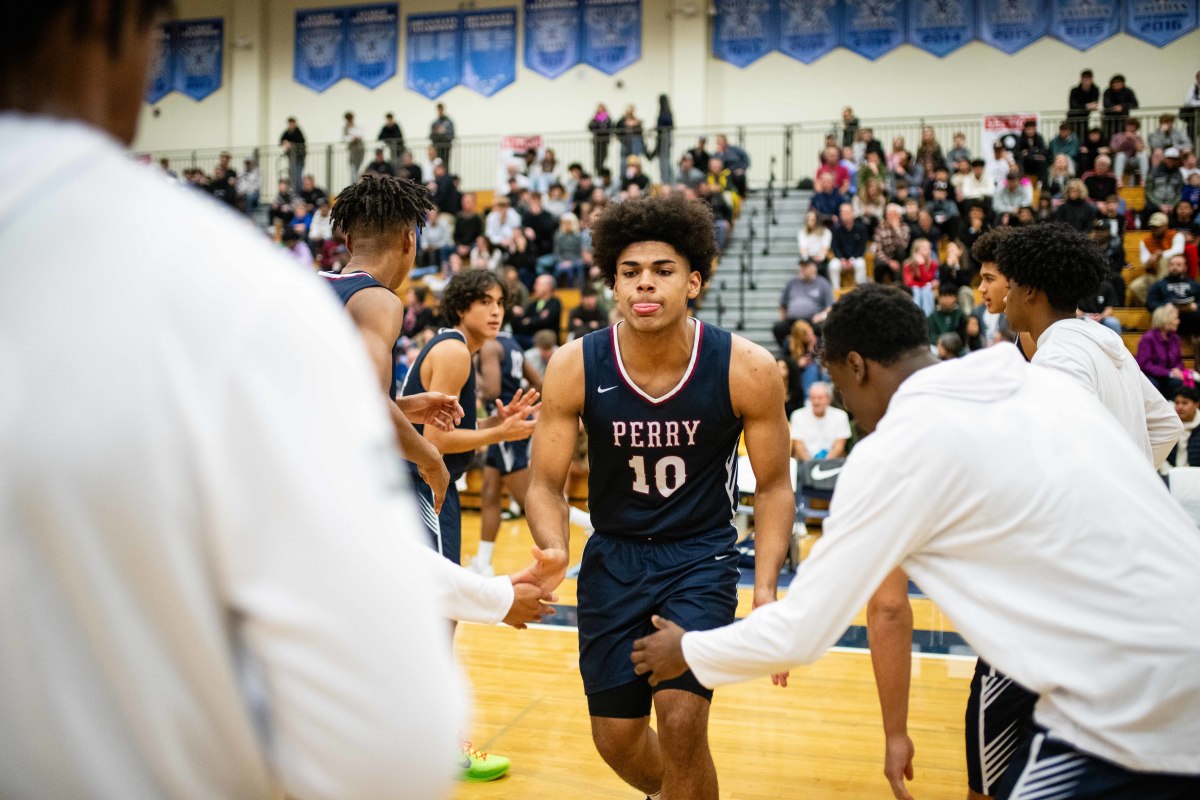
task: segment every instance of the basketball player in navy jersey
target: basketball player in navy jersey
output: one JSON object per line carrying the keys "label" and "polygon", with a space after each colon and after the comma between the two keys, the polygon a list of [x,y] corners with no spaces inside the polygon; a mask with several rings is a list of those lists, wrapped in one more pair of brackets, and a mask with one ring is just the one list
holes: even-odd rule
{"label": "basketball player in navy jersey", "polygon": [[[594,227],[594,261],[606,277],[625,322],[568,343],[552,357],[543,385],[544,405],[534,441],[526,514],[541,557],[536,573],[544,589],[559,585],[568,566],[568,515],[564,492],[580,418],[589,437],[589,503],[596,531],[583,552],[578,584],[580,664],[597,751],[622,779],[653,798],[716,800],[717,775],[706,739],[711,695],[689,672],[652,688],[628,660],[634,640],[651,632],[653,614],[677,615],[686,629],[705,630],[732,622],[737,602],[738,560],[732,518],[736,501],[738,442],[743,431],[757,481],[755,606],[775,601],[777,577],[790,540],[795,501],[789,478],[789,437],[784,412],[784,388],[771,355],[759,346],[688,316],[688,301],[698,296],[716,256],[711,213],[705,205],[672,195],[624,202],[605,211]],[[648,724],[652,704],[659,720],[657,733]]]}

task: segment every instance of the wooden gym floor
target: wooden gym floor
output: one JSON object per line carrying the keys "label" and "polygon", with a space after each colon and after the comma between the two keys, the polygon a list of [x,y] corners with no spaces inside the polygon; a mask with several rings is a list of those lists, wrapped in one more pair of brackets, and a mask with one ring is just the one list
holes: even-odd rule
{"label": "wooden gym floor", "polygon": [[[892,797],[882,773],[882,733],[869,652],[849,649],[830,653],[813,665],[793,670],[788,688],[772,687],[769,677],[717,690],[708,731],[720,781],[721,800],[775,800],[789,798],[873,800]],[[586,703],[577,667],[577,640],[574,628],[548,626],[527,630],[462,624],[456,633],[456,653],[473,686],[476,713],[467,735],[478,748],[512,758],[510,775],[489,784],[459,784],[455,800],[531,800],[535,798],[641,798],[638,792],[620,781],[597,755],[591,741]],[[974,660],[963,656],[914,656],[909,729],[916,746],[915,781],[909,785],[915,800],[961,800],[966,794],[963,735],[963,716]],[[512,571],[528,563],[531,538],[523,519],[502,523],[494,560],[497,573]],[[915,629],[948,633],[954,626],[925,598],[913,600]],[[463,522],[464,562],[476,553],[479,535],[479,515],[467,510]],[[575,581],[568,578],[559,591],[561,604],[575,605]],[[576,563],[585,538],[573,527],[572,560]],[[740,617],[750,611],[750,591],[741,589]],[[854,624],[866,624],[862,613]]]}

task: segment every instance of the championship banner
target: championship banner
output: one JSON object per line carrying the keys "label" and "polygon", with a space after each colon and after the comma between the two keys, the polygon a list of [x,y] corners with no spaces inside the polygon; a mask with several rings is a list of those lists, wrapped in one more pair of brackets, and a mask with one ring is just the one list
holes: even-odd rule
{"label": "championship banner", "polygon": [[411,15],[407,17],[406,66],[406,87],[430,99],[435,99],[461,82],[461,67],[460,16],[456,13],[435,15]]}
{"label": "championship banner", "polygon": [[1048,15],[1047,0],[981,0],[979,28],[979,38],[986,43],[1010,55],[1017,52],[1046,35]]}
{"label": "championship banner", "polygon": [[176,27],[175,23],[164,23],[156,27],[155,35],[156,51],[145,96],[145,102],[152,104],[157,103],[172,91],[174,82],[174,68],[175,64],[173,39]]}
{"label": "championship banner", "polygon": [[1051,0],[1050,32],[1055,38],[1079,50],[1084,51],[1115,35],[1120,28],[1120,0]]}
{"label": "championship banner", "polygon": [[323,92],[344,77],[342,47],[345,29],[343,12],[339,9],[295,11],[294,81],[316,92]]}
{"label": "championship banner", "polygon": [[1156,46],[1161,47],[1194,30],[1200,22],[1197,17],[1198,11],[1198,0],[1125,0],[1125,32]]}
{"label": "championship banner", "polygon": [[903,43],[906,37],[907,19],[907,0],[845,0],[845,12],[842,42],[844,47],[869,60],[875,60]]}
{"label": "championship banner", "polygon": [[175,89],[197,101],[201,101],[220,88],[222,81],[224,28],[222,18],[184,21],[177,22],[174,38],[174,64],[173,84]]}
{"label": "championship banner", "polygon": [[642,36],[642,15],[641,0],[583,0],[582,61],[606,74],[611,75],[636,63],[641,58]]}
{"label": "championship banner", "polygon": [[714,19],[712,49],[714,57],[741,68],[746,67],[778,47],[779,35],[777,0],[715,0],[716,15]]}
{"label": "championship banner", "polygon": [[553,79],[580,63],[581,0],[525,0],[525,12],[524,25],[525,39],[524,62],[528,69],[547,78]]}
{"label": "championship banner", "polygon": [[910,0],[909,29],[908,43],[935,56],[944,57],[974,39],[975,0]]}
{"label": "championship banner", "polygon": [[501,9],[461,13],[461,40],[462,84],[488,98],[515,81],[516,75],[516,8]]}
{"label": "championship banner", "polygon": [[837,47],[842,35],[842,22],[839,4],[834,0],[779,0],[778,49],[783,53],[805,64],[811,63]]}
{"label": "championship banner", "polygon": [[343,71],[345,76],[369,88],[373,89],[395,76],[397,67],[398,7],[395,3],[381,5],[367,6],[345,9],[345,35]]}

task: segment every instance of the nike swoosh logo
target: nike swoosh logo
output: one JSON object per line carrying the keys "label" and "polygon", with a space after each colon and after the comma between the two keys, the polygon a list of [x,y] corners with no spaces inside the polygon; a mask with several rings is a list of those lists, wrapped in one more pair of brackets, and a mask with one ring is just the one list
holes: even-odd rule
{"label": "nike swoosh logo", "polygon": [[615,389],[619,387],[615,385],[607,387],[598,387],[597,392],[598,394],[602,394]]}
{"label": "nike swoosh logo", "polygon": [[724,560],[733,556],[735,554],[727,554],[722,556],[716,556],[714,560],[719,561]]}
{"label": "nike swoosh logo", "polygon": [[837,476],[842,471],[843,467],[838,467],[827,471],[822,469],[818,466],[814,466],[809,475],[815,480],[821,480]]}

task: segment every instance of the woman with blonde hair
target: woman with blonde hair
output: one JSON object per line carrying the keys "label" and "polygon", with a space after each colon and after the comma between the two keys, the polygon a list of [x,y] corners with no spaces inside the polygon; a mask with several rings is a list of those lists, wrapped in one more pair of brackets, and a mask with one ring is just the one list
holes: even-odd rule
{"label": "woman with blonde hair", "polygon": [[1074,168],[1067,154],[1058,154],[1054,159],[1048,171],[1046,182],[1042,188],[1043,194],[1048,194],[1057,199],[1064,195],[1066,187],[1074,176]]}
{"label": "woman with blonde hair", "polygon": [[867,180],[859,193],[855,195],[852,201],[852,206],[855,217],[862,219],[868,230],[868,235],[873,237],[879,221],[883,218],[887,202],[883,189],[884,185],[882,181],[874,180]]}
{"label": "woman with blonde hair", "polygon": [[815,331],[811,324],[804,320],[796,320],[791,327],[787,343],[787,351],[784,357],[778,360],[781,373],[785,380],[787,391],[786,412],[789,417],[794,410],[803,406],[810,387],[815,382],[829,378],[822,372],[817,354],[817,339]]}
{"label": "woman with blonde hair", "polygon": [[1177,391],[1184,386],[1194,386],[1200,374],[1185,367],[1182,355],[1181,342],[1178,332],[1180,321],[1178,309],[1169,303],[1158,307],[1153,313],[1151,319],[1151,329],[1144,334],[1138,344],[1136,359],[1143,372],[1167,399],[1173,399]]}
{"label": "woman with blonde hair", "polygon": [[1064,199],[1055,212],[1054,221],[1065,224],[1083,233],[1087,233],[1096,217],[1096,210],[1088,200],[1088,191],[1083,181],[1076,178],[1068,181],[1065,186],[1064,193]]}
{"label": "woman with blonde hair", "polygon": [[830,229],[820,222],[818,212],[810,207],[806,213],[804,226],[798,234],[798,242],[801,260],[811,260],[818,266],[818,272],[832,282],[832,278],[828,272],[832,235]]}

